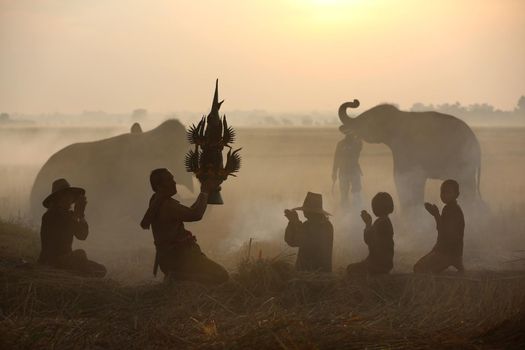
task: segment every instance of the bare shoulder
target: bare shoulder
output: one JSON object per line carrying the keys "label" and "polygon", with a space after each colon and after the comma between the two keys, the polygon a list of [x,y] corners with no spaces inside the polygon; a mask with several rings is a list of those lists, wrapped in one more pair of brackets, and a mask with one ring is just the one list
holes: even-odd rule
{"label": "bare shoulder", "polygon": [[377,223],[379,225],[391,225],[391,222],[389,217],[387,216],[383,216],[381,217],[377,217],[374,223]]}
{"label": "bare shoulder", "polygon": [[391,221],[389,217],[388,216],[386,217],[379,217],[374,221],[373,226],[374,226],[379,229],[386,229],[390,230],[393,229],[393,226]]}
{"label": "bare shoulder", "polygon": [[331,231],[333,231],[333,226],[331,222],[327,219],[322,221],[322,227],[323,227],[328,230]]}
{"label": "bare shoulder", "polygon": [[181,205],[180,202],[172,198],[168,198],[167,200],[166,198],[162,204],[163,207],[177,207]]}
{"label": "bare shoulder", "polygon": [[459,215],[463,215],[463,213],[462,209],[458,203],[453,203],[455,204],[448,204],[443,207],[443,212],[447,212],[447,213]]}
{"label": "bare shoulder", "polygon": [[172,198],[167,198],[169,199],[165,199],[160,206],[161,213],[162,212],[171,212],[180,208],[182,205],[180,202]]}

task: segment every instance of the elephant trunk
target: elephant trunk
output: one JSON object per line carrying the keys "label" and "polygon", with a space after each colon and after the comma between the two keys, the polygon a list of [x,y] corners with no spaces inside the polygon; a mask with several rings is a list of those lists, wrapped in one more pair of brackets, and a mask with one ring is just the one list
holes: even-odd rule
{"label": "elephant trunk", "polygon": [[353,118],[350,118],[346,112],[347,108],[358,108],[360,104],[359,100],[355,99],[352,101],[343,103],[339,108],[338,114],[340,119],[343,124],[343,125],[347,125],[351,123],[352,119]]}

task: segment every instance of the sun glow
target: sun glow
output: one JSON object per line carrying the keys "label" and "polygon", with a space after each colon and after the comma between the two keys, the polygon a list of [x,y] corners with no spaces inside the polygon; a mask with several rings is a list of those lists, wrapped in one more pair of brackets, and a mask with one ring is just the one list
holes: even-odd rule
{"label": "sun glow", "polygon": [[376,1],[370,0],[366,1],[362,0],[292,0],[291,5],[301,14],[300,19],[296,18],[301,21],[303,27],[315,27],[315,31],[327,31],[340,30],[341,26],[346,26],[350,23],[354,23],[362,21],[366,21],[370,14],[372,8]]}
{"label": "sun glow", "polygon": [[364,2],[364,0],[309,0],[309,1],[312,6],[321,7],[338,7],[353,6],[360,3]]}
{"label": "sun glow", "polygon": [[370,5],[375,2],[371,0],[366,1],[364,0],[310,0],[306,1],[302,0],[294,0],[296,6],[301,7],[306,11],[310,12],[322,17],[329,16],[337,16],[339,14],[350,11],[355,11],[366,6],[363,5],[369,4]]}
{"label": "sun glow", "polygon": [[350,2],[356,2],[354,1],[335,0],[310,0],[311,3],[315,5],[322,6],[330,6],[339,5]]}

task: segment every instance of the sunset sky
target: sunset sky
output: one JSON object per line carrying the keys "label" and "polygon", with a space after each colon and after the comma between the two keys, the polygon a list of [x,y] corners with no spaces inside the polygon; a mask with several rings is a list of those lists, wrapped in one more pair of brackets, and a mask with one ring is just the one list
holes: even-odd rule
{"label": "sunset sky", "polygon": [[463,104],[486,102],[502,109],[513,109],[520,95],[525,95],[525,1],[519,0],[384,0],[226,0],[222,1],[178,0],[0,0],[0,112],[19,113],[61,112],[76,113],[86,110],[104,110],[108,112],[127,112],[139,107],[162,113],[177,110],[207,111],[215,78],[220,78],[221,97],[227,99],[223,109],[264,109],[270,111],[335,111],[343,100],[359,98],[365,108],[381,102],[395,102],[408,109],[413,102],[438,103],[459,101]]}

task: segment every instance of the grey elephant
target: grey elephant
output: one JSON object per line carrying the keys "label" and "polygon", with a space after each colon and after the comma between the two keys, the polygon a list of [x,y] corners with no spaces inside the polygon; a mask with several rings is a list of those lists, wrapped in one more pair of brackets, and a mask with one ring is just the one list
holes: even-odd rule
{"label": "grey elephant", "polygon": [[339,117],[343,125],[339,128],[343,133],[352,132],[368,143],[382,143],[389,147],[393,155],[394,177],[400,203],[403,209],[415,206],[421,206],[424,201],[424,190],[427,179],[445,179],[452,178],[459,182],[463,199],[469,199],[479,198],[481,159],[480,145],[474,133],[466,123],[453,116],[431,111],[425,112],[410,112],[402,111],[392,105],[386,104],[379,105],[368,110],[354,118],[348,117],[347,108],[356,108],[360,105],[358,100],[341,104],[339,111]]}
{"label": "grey elephant", "polygon": [[53,154],[40,170],[34,182],[30,196],[31,213],[34,219],[38,220],[43,212],[42,201],[49,193],[53,181],[58,178],[66,178],[70,183],[84,188],[89,202],[86,213],[91,223],[95,223],[95,227],[109,230],[120,229],[122,224],[129,223],[124,227],[137,227],[144,209],[144,203],[147,203],[150,195],[149,174],[153,169],[162,167],[169,168],[175,175],[177,182],[193,191],[192,175],[186,172],[184,165],[184,156],[189,146],[184,126],[177,120],[172,119],[164,122],[156,128],[143,133],[140,126],[134,125],[132,132],[97,141],[72,144]]}

